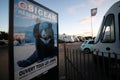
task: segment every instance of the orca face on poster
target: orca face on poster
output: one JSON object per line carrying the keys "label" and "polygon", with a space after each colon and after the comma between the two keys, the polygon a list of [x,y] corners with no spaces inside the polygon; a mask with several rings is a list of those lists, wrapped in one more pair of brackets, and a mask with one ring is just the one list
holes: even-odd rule
{"label": "orca face on poster", "polygon": [[14,1],[13,10],[12,9],[14,15],[13,16],[13,28],[12,26],[13,32],[13,40],[12,38],[13,44],[13,57],[14,63],[13,61],[14,73],[14,79],[17,80],[28,80],[33,78],[57,66],[58,46],[58,24],[58,14],[55,12],[41,5],[34,1],[26,0],[12,0]]}

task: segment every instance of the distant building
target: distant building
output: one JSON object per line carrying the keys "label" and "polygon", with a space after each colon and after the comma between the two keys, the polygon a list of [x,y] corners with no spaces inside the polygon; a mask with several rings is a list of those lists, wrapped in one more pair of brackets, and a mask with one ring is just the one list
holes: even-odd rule
{"label": "distant building", "polygon": [[63,34],[64,35],[59,35],[59,40],[61,40],[67,42],[79,42],[80,40],[77,36],[73,35],[75,36],[71,35],[67,35]]}
{"label": "distant building", "polygon": [[61,40],[67,42],[74,42],[74,40],[73,36],[69,35],[59,35],[59,40]]}
{"label": "distant building", "polygon": [[76,36],[80,39],[79,40],[83,42],[85,39],[85,37],[81,36]]}

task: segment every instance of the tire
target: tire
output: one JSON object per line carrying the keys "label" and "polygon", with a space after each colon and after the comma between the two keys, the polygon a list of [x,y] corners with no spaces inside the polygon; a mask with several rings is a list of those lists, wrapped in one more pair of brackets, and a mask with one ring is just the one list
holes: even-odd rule
{"label": "tire", "polygon": [[85,54],[89,54],[90,53],[90,49],[86,48],[85,50],[84,48],[84,52]]}

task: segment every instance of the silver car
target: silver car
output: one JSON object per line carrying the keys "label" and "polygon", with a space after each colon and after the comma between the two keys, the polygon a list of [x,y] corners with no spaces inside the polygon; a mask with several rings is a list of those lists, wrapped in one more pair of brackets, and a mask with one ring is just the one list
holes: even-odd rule
{"label": "silver car", "polygon": [[93,47],[94,41],[90,39],[91,40],[85,40],[80,47],[80,50],[87,54],[93,52]]}

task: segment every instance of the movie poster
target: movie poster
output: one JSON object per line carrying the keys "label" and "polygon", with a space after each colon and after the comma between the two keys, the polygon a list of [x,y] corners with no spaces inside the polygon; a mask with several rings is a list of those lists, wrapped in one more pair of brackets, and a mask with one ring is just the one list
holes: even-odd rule
{"label": "movie poster", "polygon": [[57,19],[58,15],[57,13],[45,7],[30,1],[26,0],[14,0],[14,21],[13,34],[14,42],[13,40],[14,50],[14,79],[17,80],[28,80],[33,78],[41,74],[46,72],[57,65],[58,46],[57,42],[58,32],[58,23]]}

